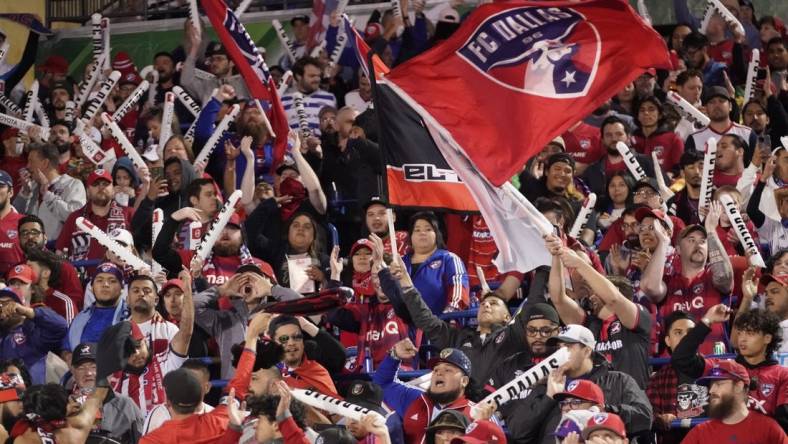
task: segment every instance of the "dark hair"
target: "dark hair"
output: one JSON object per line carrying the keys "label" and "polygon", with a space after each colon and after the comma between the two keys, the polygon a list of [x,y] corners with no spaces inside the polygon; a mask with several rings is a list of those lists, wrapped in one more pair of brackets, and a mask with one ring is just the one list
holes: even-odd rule
{"label": "dark hair", "polygon": [[745,104],[744,105],[741,112],[742,116],[746,114],[747,110],[750,106],[756,105],[762,108],[763,112],[767,112],[766,105],[760,101],[756,99],[751,99]]}
{"label": "dark hair", "polygon": [[565,221],[561,228],[565,233],[569,224],[573,223],[575,217],[574,212],[571,207],[564,198],[562,202],[557,199],[544,197],[538,197],[534,203],[534,205],[539,212],[543,214],[550,212],[554,212]]}
{"label": "dark hair", "polygon": [[600,200],[596,207],[601,211],[608,211],[608,209],[613,203],[608,191],[610,184],[614,178],[621,178],[624,182],[628,189],[628,193],[625,204],[626,207],[631,206],[633,199],[633,191],[635,186],[635,182],[633,177],[625,171],[618,171],[609,175],[606,180],[605,195]]}
{"label": "dark hair", "polygon": [[604,130],[606,126],[616,124],[621,124],[624,129],[628,137],[631,132],[628,124],[623,120],[615,115],[611,115],[604,119],[600,126],[600,136],[604,136]]}
{"label": "dark hair", "polygon": [[33,143],[29,145],[29,150],[28,155],[33,152],[38,152],[38,155],[42,158],[49,161],[50,168],[57,168],[59,164],[60,155],[58,149],[54,144],[46,142],[41,143]]}
{"label": "dark hair", "polygon": [[416,222],[419,220],[423,220],[430,224],[436,236],[436,247],[439,249],[445,249],[445,242],[436,216],[433,212],[425,211],[418,212],[412,216],[409,221],[408,232],[409,237],[412,237]]}
{"label": "dark hair", "polygon": [[143,274],[139,274],[135,273],[129,279],[127,283],[127,288],[130,288],[132,282],[139,281],[146,281],[150,282],[153,286],[155,294],[158,294],[158,287],[155,281],[151,276]]}
{"label": "dark hair", "polygon": [[702,72],[695,69],[688,69],[679,73],[676,79],[676,85],[683,85],[692,78],[695,77],[699,78],[702,82],[704,78]]}
{"label": "dark hair", "polygon": [[748,149],[748,142],[741,136],[737,134],[733,133],[728,133],[721,136],[722,137],[728,137],[733,140],[732,144],[734,145],[736,149],[741,149],[746,152]]}
{"label": "dark hair", "polygon": [[788,248],[783,248],[774,253],[767,261],[765,273],[773,273],[774,267],[777,261],[779,261],[784,255],[788,254]]}
{"label": "dark hair", "polygon": [[297,76],[303,76],[307,65],[312,65],[320,69],[320,64],[319,60],[310,56],[306,56],[301,58],[293,64],[291,69],[294,77]]}
{"label": "dark hair", "polygon": [[636,115],[635,122],[639,128],[642,125],[637,116],[639,113],[640,108],[644,103],[649,102],[653,104],[657,108],[659,115],[657,123],[658,126],[663,124],[665,115],[664,110],[663,104],[655,95],[650,95],[638,100],[633,108]]}
{"label": "dark hair", "polygon": [[767,345],[766,352],[767,359],[771,357],[774,351],[779,348],[782,341],[782,329],[780,326],[780,320],[777,315],[768,311],[760,309],[753,309],[737,316],[734,321],[734,327],[740,330],[749,331],[772,336],[772,341]]}
{"label": "dark hair", "polygon": [[13,366],[19,369],[19,375],[25,383],[25,387],[32,387],[32,381],[30,373],[26,365],[22,359],[18,358],[12,358],[4,361],[0,363],[0,372],[6,373],[9,367]]}
{"label": "dark hair", "polygon": [[73,124],[65,120],[61,119],[58,119],[53,121],[50,125],[51,129],[52,128],[56,126],[62,126],[66,127],[69,131],[70,134],[73,130]]}
{"label": "dark hair", "polygon": [[777,24],[774,16],[770,16],[766,15],[768,16],[763,16],[758,20],[757,25],[758,29],[760,30],[760,29],[763,25],[768,24],[772,26],[773,28],[777,29]]}
{"label": "dark hair", "polygon": [[707,37],[703,34],[697,31],[693,31],[684,38],[682,45],[682,49],[685,50],[688,48],[693,48],[700,49],[705,48],[709,45],[709,41]]}
{"label": "dark hair", "polygon": [[780,36],[779,36],[771,38],[765,45],[765,50],[768,51],[771,46],[774,45],[781,45],[787,48],[788,44],[787,42],[786,44],[786,39]]}
{"label": "dark hair", "polygon": [[284,75],[285,71],[280,65],[273,65],[269,67],[269,72],[272,73],[277,72],[283,75]]}
{"label": "dark hair", "polygon": [[37,215],[27,214],[20,218],[17,225],[17,229],[21,228],[21,226],[27,223],[35,223],[39,225],[43,234],[45,234],[45,227],[43,222]]}
{"label": "dark hair", "polygon": [[175,62],[174,58],[170,52],[164,51],[159,51],[161,52],[157,52],[153,57],[154,62],[158,57],[164,56],[169,58],[174,64]]}
{"label": "dark hair", "polygon": [[[271,423],[276,422],[276,412],[280,397],[275,395],[251,396],[247,401],[247,407],[252,417],[265,416]],[[294,399],[291,403],[290,408],[290,412],[294,420],[299,427],[304,428],[305,412],[304,406],[298,401]]]}
{"label": "dark hair", "polygon": [[280,315],[271,321],[269,325],[268,331],[268,335],[272,338],[274,338],[276,330],[280,327],[286,325],[294,325],[301,329],[298,319],[293,316],[287,315]]}
{"label": "dark hair", "polygon": [[48,287],[58,287],[61,272],[60,268],[63,260],[60,256],[48,250],[41,248],[32,248],[25,252],[28,261],[35,262],[42,265],[50,270],[50,275],[48,281]]}
{"label": "dark hair", "polygon": [[669,334],[672,326],[677,321],[686,319],[696,323],[695,317],[689,312],[682,310],[677,310],[670,313],[662,322],[664,327],[662,332],[660,335],[660,340],[658,344],[659,351],[667,350],[670,355],[672,352],[665,343],[664,340]]}
{"label": "dark hair", "polygon": [[27,388],[22,397],[23,409],[25,413],[34,413],[38,415],[43,419],[47,421],[53,421],[65,419],[68,400],[68,396],[65,389],[61,385],[53,383],[47,383],[49,384],[37,385]]}
{"label": "dark hair", "polygon": [[309,256],[313,258],[319,258],[319,256],[322,251],[322,241],[321,241],[323,234],[317,221],[309,212],[302,211],[298,211],[288,219],[284,228],[284,235],[287,240],[287,244],[289,249],[289,243],[288,234],[291,226],[297,217],[304,216],[308,218],[313,227],[314,235],[314,239],[308,251]]}
{"label": "dark hair", "polygon": [[180,366],[183,368],[199,371],[205,375],[210,379],[210,371],[208,367],[201,359],[197,358],[191,358],[193,359],[188,359]]}
{"label": "dark hair", "polygon": [[212,179],[206,178],[197,178],[192,181],[186,188],[186,194],[189,199],[193,197],[198,199],[201,192],[203,186],[208,185],[212,187],[214,183]]}

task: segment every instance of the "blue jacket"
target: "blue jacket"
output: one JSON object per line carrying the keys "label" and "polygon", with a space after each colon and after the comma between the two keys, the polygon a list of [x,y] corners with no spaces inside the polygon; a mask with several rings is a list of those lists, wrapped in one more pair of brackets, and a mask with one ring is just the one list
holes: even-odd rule
{"label": "blue jacket", "polygon": [[381,387],[383,391],[383,401],[389,408],[393,410],[402,418],[410,405],[420,397],[424,392],[416,388],[404,384],[395,378],[399,367],[400,362],[388,355],[380,364],[374,373],[373,378],[373,382]]}
{"label": "blue jacket", "polygon": [[18,326],[5,333],[0,344],[0,360],[21,359],[29,370],[33,384],[42,384],[46,382],[46,356],[49,351],[56,352],[60,350],[60,346],[66,335],[68,326],[64,318],[49,308],[45,307],[34,307],[35,317],[28,319]]}
{"label": "blue jacket", "polygon": [[432,312],[437,315],[447,311],[456,311],[468,308],[469,302],[469,282],[467,272],[460,258],[456,255],[444,249],[437,249],[418,269],[414,274],[412,270],[411,259],[412,254],[408,254],[403,258],[414,285]]}
{"label": "blue jacket", "polygon": [[[68,334],[63,340],[62,349],[71,351],[81,343],[81,338],[85,327],[91,318],[95,307],[95,303],[83,309],[74,319],[68,329]],[[130,312],[125,300],[122,298],[116,307],[113,317],[111,325],[114,325],[128,318]]]}

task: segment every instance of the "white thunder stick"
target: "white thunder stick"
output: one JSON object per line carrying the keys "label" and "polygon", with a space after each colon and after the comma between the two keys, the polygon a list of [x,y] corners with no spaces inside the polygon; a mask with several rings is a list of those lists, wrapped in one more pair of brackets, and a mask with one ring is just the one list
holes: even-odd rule
{"label": "white thunder stick", "polygon": [[[151,245],[155,245],[158,236],[162,228],[163,224],[163,211],[160,207],[153,210],[152,223],[152,241]],[[153,277],[157,275],[162,272],[163,267],[159,263],[152,259],[152,271]]]}
{"label": "white thunder stick", "polygon": [[278,20],[274,19],[272,23],[277,35],[291,62],[296,62],[295,52],[291,42],[289,38],[285,32],[281,24]]}
{"label": "white thunder stick", "polygon": [[202,228],[203,224],[198,221],[192,221],[189,225],[188,231],[189,241],[189,250],[196,251],[201,242],[202,234]]}
{"label": "white thunder stick", "polygon": [[299,401],[312,407],[337,415],[359,421],[365,416],[371,414],[377,416],[375,422],[381,424],[385,424],[385,419],[380,413],[319,392],[314,390],[294,389],[290,389],[292,396]]}
{"label": "white thunder stick", "polygon": [[645,0],[637,0],[637,9],[640,16],[650,25],[652,24],[652,19],[648,10],[645,4]]}
{"label": "white thunder stick", "polygon": [[295,92],[293,95],[293,102],[299,124],[299,128],[301,133],[301,136],[304,140],[311,135],[311,131],[309,127],[308,119],[306,113],[303,99],[303,95],[299,92]]}
{"label": "white thunder stick", "polygon": [[27,133],[31,128],[37,128],[40,130],[42,139],[47,140],[49,139],[49,135],[50,130],[32,122],[26,121],[16,117],[4,113],[0,113],[0,124],[1,124],[18,129],[21,132]]}
{"label": "white thunder stick", "polygon": [[493,403],[498,407],[514,399],[517,399],[522,392],[530,389],[540,381],[547,377],[551,371],[558,368],[569,360],[569,352],[567,348],[562,347],[541,362],[486,397],[474,406],[471,411],[473,416],[483,404],[489,404]]}
{"label": "white thunder stick", "polygon": [[112,71],[108,78],[103,82],[96,94],[96,96],[88,105],[81,119],[89,122],[100,108],[105,102],[109,96],[111,91],[121,76],[119,71]]}
{"label": "white thunder stick", "polygon": [[38,101],[36,101],[35,108],[35,114],[41,126],[45,128],[50,128],[50,121],[48,116],[44,110],[42,104]]}
{"label": "white thunder stick", "polygon": [[175,98],[175,94],[171,92],[166,92],[164,98],[161,127],[160,125],[159,144],[158,146],[164,149],[165,145],[172,135],[172,127],[174,107]]}
{"label": "white thunder stick", "polygon": [[[26,93],[26,98],[22,113],[22,118],[26,121],[32,123],[36,105],[38,101],[39,84],[38,80],[34,80]],[[15,152],[21,154],[24,148],[24,143],[22,140],[21,133],[16,138]]]}
{"label": "white thunder stick", "polygon": [[[94,60],[99,60],[104,51],[103,50],[103,45],[102,28],[101,24],[102,20],[102,15],[99,13],[95,13],[91,15],[92,33],[92,49]],[[103,69],[103,62],[102,67]]]}
{"label": "white thunder stick", "polygon": [[231,217],[235,212],[235,206],[243,195],[242,190],[235,190],[229,197],[220,211],[216,219],[197,248],[192,260],[198,257],[204,261],[208,256],[219,237],[223,229],[229,221]]}
{"label": "white thunder stick", "polygon": [[84,104],[93,88],[100,76],[101,67],[103,63],[104,55],[103,53],[100,58],[92,63],[88,72],[88,73],[82,83],[80,83],[76,97],[76,107],[81,108]]}
{"label": "white thunder stick", "polygon": [[140,75],[144,80],[149,74],[153,77],[153,81],[148,90],[148,96],[147,101],[150,106],[154,105],[155,100],[155,96],[158,85],[159,77],[159,73],[152,65],[148,65],[140,71]]}
{"label": "white thunder stick", "polygon": [[596,203],[597,197],[595,193],[590,193],[584,201],[584,203],[577,215],[571,228],[569,234],[571,237],[576,238],[580,235],[582,229],[587,223],[591,215],[593,209]]}
{"label": "white thunder stick", "polygon": [[172,91],[176,96],[181,103],[187,108],[194,117],[198,116],[202,109],[190,95],[181,87],[177,85],[173,87]]}
{"label": "white thunder stick", "polygon": [[0,46],[0,64],[3,62],[10,48],[10,44],[7,40],[1,45]]}
{"label": "white thunder stick", "polygon": [[76,221],[77,227],[90,235],[104,247],[111,251],[127,265],[131,266],[136,271],[151,270],[147,264],[125,247],[122,246],[107,235],[104,231],[97,227],[92,222],[80,216]]}
{"label": "white thunder stick", "polygon": [[617,142],[616,147],[618,151],[622,157],[628,169],[635,179],[636,181],[640,181],[647,177],[646,176],[645,173],[641,166],[637,160],[634,154],[626,144],[622,142]]}
{"label": "white thunder stick", "polygon": [[701,33],[705,35],[710,21],[715,11],[714,7],[711,3],[707,1],[706,7],[704,11],[703,17],[701,20],[699,29]]}
{"label": "white thunder stick", "polygon": [[396,233],[394,223],[394,215],[392,209],[388,208],[386,210],[387,223],[388,227],[390,244],[391,248],[392,255],[397,254],[398,251],[396,239]]}
{"label": "white thunder stick", "polygon": [[114,160],[115,156],[114,150],[111,149],[105,152],[96,143],[84,130],[85,126],[85,121],[80,119],[77,123],[74,133],[78,136],[83,154],[95,165],[99,166],[106,162]]}
{"label": "white thunder stick", "polygon": [[18,116],[22,116],[22,110],[9,98],[5,94],[0,94],[0,106],[3,106],[5,108],[5,112],[10,114],[14,114]]}
{"label": "white thunder stick", "polygon": [[491,292],[491,290],[485,276],[483,268],[479,265],[475,265],[475,269],[476,267],[477,277],[480,282],[480,285],[482,289],[482,294],[484,295]]}
{"label": "white thunder stick", "polygon": [[710,204],[713,191],[713,181],[714,169],[716,161],[717,141],[714,137],[708,139],[706,149],[704,156],[703,165],[702,178],[699,199],[699,215],[701,220],[705,219],[704,212],[700,212],[701,207],[708,210]]}
{"label": "white thunder stick", "polygon": [[123,131],[115,121],[110,117],[108,113],[105,112],[101,114],[101,119],[104,124],[109,130],[111,134],[118,142],[122,149],[130,159],[132,163],[138,170],[146,167],[145,162],[132,144],[128,139]]}
{"label": "white thunder stick", "polygon": [[[240,19],[241,15],[243,15],[250,5],[252,1],[253,0],[243,0],[239,5],[234,12],[235,17],[239,19]],[[197,0],[193,0],[191,1],[195,1]]]}
{"label": "white thunder stick", "polygon": [[765,263],[761,255],[758,247],[747,228],[746,223],[741,215],[737,205],[729,195],[725,194],[720,194],[720,201],[729,218],[730,223],[735,229],[737,235],[742,245],[749,254],[750,264],[757,267],[765,268]]}
{"label": "white thunder stick", "polygon": [[329,63],[326,69],[326,77],[330,76],[337,64],[345,48],[348,41],[348,37],[346,34],[344,26],[340,26],[338,30],[335,45],[329,58]]}
{"label": "white thunder stick", "polygon": [[119,122],[139,101],[145,93],[148,88],[149,88],[150,84],[147,80],[142,80],[142,81],[121,105],[115,111],[112,116],[115,122]]}
{"label": "white thunder stick", "polygon": [[670,101],[680,109],[689,119],[697,122],[704,126],[708,126],[710,122],[710,119],[682,97],[676,91],[670,91],[667,96],[669,101]]}
{"label": "white thunder stick", "polygon": [[197,0],[189,0],[189,17],[193,26],[196,34],[199,38],[201,35],[201,24],[197,4]]}
{"label": "white thunder stick", "polygon": [[199,162],[203,162],[207,164],[208,159],[210,155],[216,147],[222,135],[228,128],[230,122],[235,120],[241,110],[238,104],[234,104],[229,111],[215,128],[212,134],[194,161],[194,166]]}
{"label": "white thunder stick", "polygon": [[349,0],[339,0],[339,1],[336,8],[337,14],[337,15],[341,17],[344,13],[345,9],[346,9],[349,2]]}
{"label": "white thunder stick", "polygon": [[[743,26],[739,20],[730,12],[726,6],[722,4],[719,0],[707,0],[708,3],[713,7],[716,12],[720,14],[723,19],[730,27],[735,28],[738,34],[744,35],[745,31]],[[705,29],[703,32],[705,33]]]}
{"label": "white thunder stick", "polygon": [[110,53],[111,49],[110,44],[110,19],[105,17],[101,19],[102,42],[102,53],[104,57],[103,69],[111,69],[111,57]]}
{"label": "white thunder stick", "polygon": [[290,80],[292,79],[293,75],[290,69],[283,74],[280,85],[278,87],[277,92],[280,98],[282,97],[288,89]]}
{"label": "white thunder stick", "polygon": [[747,68],[744,96],[744,103],[746,103],[753,99],[755,88],[756,90],[757,75],[760,59],[760,54],[758,49],[753,49],[750,61]]}
{"label": "white thunder stick", "polygon": [[655,173],[657,183],[660,190],[660,195],[664,201],[666,201],[675,195],[675,194],[665,183],[658,157],[656,151],[652,151],[651,155]]}
{"label": "white thunder stick", "polygon": [[74,122],[75,110],[76,105],[74,101],[68,100],[66,104],[64,112],[64,120],[70,124]]}

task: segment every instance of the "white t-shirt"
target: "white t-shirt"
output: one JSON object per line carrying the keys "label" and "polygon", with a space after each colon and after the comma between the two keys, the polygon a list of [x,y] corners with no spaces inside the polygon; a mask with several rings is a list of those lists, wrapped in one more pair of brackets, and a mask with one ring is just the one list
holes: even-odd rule
{"label": "white t-shirt", "polygon": [[[142,431],[142,435],[145,435],[160,427],[165,422],[171,419],[170,413],[165,404],[162,404],[155,407],[149,412],[145,419]],[[203,402],[195,414],[202,414],[210,412],[215,408]]]}

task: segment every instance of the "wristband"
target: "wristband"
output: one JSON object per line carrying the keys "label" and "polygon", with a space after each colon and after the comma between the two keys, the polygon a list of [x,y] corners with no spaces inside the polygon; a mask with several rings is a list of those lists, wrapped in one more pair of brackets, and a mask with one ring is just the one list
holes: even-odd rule
{"label": "wristband", "polygon": [[706,326],[710,328],[712,323],[710,319],[706,317],[703,317],[701,320],[702,323],[706,325]]}
{"label": "wristband", "polygon": [[389,354],[394,360],[401,361],[401,359],[397,356],[394,348],[392,348]]}

